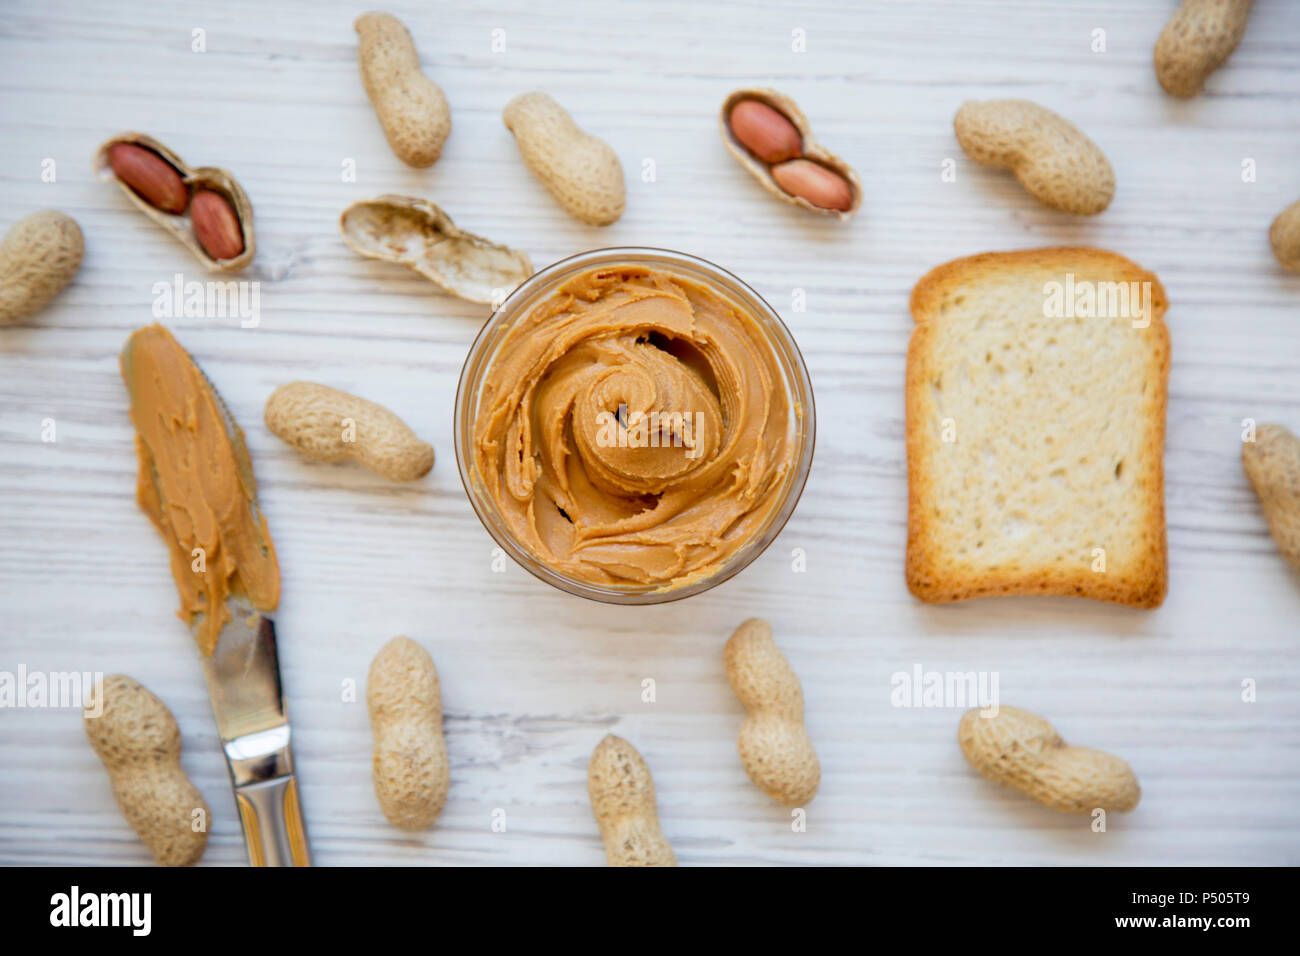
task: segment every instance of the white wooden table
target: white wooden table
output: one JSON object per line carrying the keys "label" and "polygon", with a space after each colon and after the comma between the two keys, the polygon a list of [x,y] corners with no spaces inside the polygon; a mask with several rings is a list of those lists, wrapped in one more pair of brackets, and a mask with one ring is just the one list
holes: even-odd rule
{"label": "white wooden table", "polygon": [[[1280,273],[1266,245],[1270,219],[1300,194],[1300,4],[1259,0],[1243,45],[1200,98],[1184,104],[1162,94],[1150,66],[1152,45],[1175,2],[891,2],[851,5],[582,1],[562,16],[528,2],[393,5],[453,107],[453,133],[432,169],[407,169],[389,151],[359,82],[352,20],[364,7],[305,1],[105,5],[45,0],[8,5],[0,30],[0,227],[38,208],[59,207],[82,223],[88,251],[77,281],[33,323],[0,332],[0,670],[128,672],[166,700],[185,734],[184,765],[214,809],[206,864],[243,864],[245,852],[199,668],[176,604],[162,542],[134,503],[135,455],[116,355],[131,329],[153,320],[154,283],[208,278],[186,252],[89,170],[96,144],[121,129],[147,130],[191,162],[234,170],[256,207],[261,325],[243,330],[235,317],[166,319],[212,377],[245,428],[284,574],[279,633],[310,838],[319,864],[603,864],[604,855],[586,797],[585,762],[605,732],[629,737],[653,766],[663,826],[684,864],[1009,863],[1300,863],[1300,586],[1274,549],[1239,462],[1242,419],[1300,424],[1300,279]],[[493,574],[490,541],[464,497],[452,451],[452,404],[461,361],[487,310],[448,297],[401,268],[360,259],[340,241],[336,217],[349,202],[388,191],[429,196],[468,229],[528,250],[537,266],[603,245],[665,245],[712,259],[750,282],[787,317],[812,371],[819,413],[816,460],[801,506],[775,546],[736,579],[700,597],[649,609],[600,606],[551,590],[514,565]],[[1165,606],[1151,613],[1064,599],[1000,599],[934,609],[916,602],[903,585],[906,496],[902,388],[911,285],[931,266],[968,253],[1065,242],[1111,247],[1157,272],[1169,292],[1174,353],[1166,460],[1171,586]],[[1141,806],[1100,833],[977,778],[954,743],[960,710],[893,708],[890,676],[914,669],[998,672],[1002,700],[1048,715],[1066,737],[1128,758],[1145,789]],[[147,863],[72,710],[0,709],[0,863]],[[429,647],[441,672],[452,770],[451,799],[433,831],[412,838],[386,824],[372,796],[366,707],[341,701],[345,681],[362,687],[371,656],[396,633]],[[721,644],[749,615],[767,616],[802,679],[824,779],[804,833],[747,781],[734,746],[742,710],[724,681]],[[951,117],[965,98],[1029,97],[1070,117],[1107,150],[1120,184],[1112,208],[1094,220],[1041,209],[1005,173],[973,167],[954,142]],[[715,114],[726,93],[746,84],[778,87],[804,107],[819,138],[857,168],[867,189],[863,211],[848,225],[815,217],[770,198],[723,149]],[[274,386],[300,377],[351,390],[391,407],[437,447],[438,462],[427,480],[397,487],[354,467],[310,464],[264,430],[261,407]],[[544,88],[620,153],[628,178],[628,212],[605,230],[572,221],[524,168],[499,113],[513,94]],[[656,680],[657,702],[641,702],[643,679]],[[944,159],[956,159],[956,182],[940,182]],[[1242,702],[1244,679],[1257,682],[1257,702]],[[42,420],[55,420],[56,441],[42,442]]]}

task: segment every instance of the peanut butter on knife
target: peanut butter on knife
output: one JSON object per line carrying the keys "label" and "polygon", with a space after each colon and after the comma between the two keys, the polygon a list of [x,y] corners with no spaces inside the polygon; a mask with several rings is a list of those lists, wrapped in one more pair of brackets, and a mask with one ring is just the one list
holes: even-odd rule
{"label": "peanut butter on knife", "polygon": [[258,611],[273,611],[278,604],[280,579],[273,543],[256,498],[256,487],[242,434],[207,378],[168,329],[153,324],[133,332],[120,354],[122,375],[130,396],[139,465],[137,501],[168,543],[172,571],[180,597],[179,616],[193,627],[202,653],[211,654],[229,614],[225,603],[232,594],[244,594]]}

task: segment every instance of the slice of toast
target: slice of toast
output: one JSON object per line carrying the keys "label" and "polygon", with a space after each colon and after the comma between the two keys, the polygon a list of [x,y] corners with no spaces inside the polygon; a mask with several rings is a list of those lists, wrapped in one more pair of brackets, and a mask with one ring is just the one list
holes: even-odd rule
{"label": "slice of toast", "polygon": [[915,326],[909,346],[906,385],[906,426],[910,497],[906,577],[911,592],[929,603],[1011,594],[1076,595],[1147,608],[1159,606],[1168,588],[1163,483],[1163,454],[1170,350],[1165,292],[1156,276],[1116,253],[1078,246],[970,256],[938,267],[919,280],[910,299]]}

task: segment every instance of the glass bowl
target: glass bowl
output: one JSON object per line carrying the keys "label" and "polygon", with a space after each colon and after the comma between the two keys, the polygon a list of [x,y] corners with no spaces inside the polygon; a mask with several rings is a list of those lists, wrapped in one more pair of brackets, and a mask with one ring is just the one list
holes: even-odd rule
{"label": "glass bowl", "polygon": [[[559,261],[533,275],[512,292],[487,321],[470,348],[459,380],[455,410],[455,450],[460,476],[476,514],[496,543],[519,564],[543,581],[570,594],[611,604],[640,605],[663,603],[701,593],[733,577],[759,556],[775,539],[791,515],[801,495],[812,462],[815,434],[815,410],[810,377],[795,341],[775,310],[742,280],[709,261],[679,252],[655,248],[625,247],[588,251]],[[527,315],[564,282],[595,267],[639,266],[677,275],[700,284],[754,318],[785,380],[780,383],[791,407],[789,427],[794,460],[779,486],[769,493],[782,496],[765,521],[738,550],[706,577],[689,579],[688,583],[605,585],[578,579],[548,564],[517,539],[484,486],[474,455],[474,426],[481,399],[483,383],[504,340],[519,317]]]}

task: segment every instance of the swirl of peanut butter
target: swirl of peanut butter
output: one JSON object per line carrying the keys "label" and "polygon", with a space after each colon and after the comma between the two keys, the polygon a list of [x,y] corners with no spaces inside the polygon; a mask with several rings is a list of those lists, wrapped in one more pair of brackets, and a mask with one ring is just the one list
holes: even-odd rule
{"label": "swirl of peanut butter", "polygon": [[485,375],[473,427],[474,474],[514,537],[541,562],[567,577],[602,586],[656,586],[667,591],[710,576],[762,530],[780,506],[795,456],[791,423],[802,411],[791,403],[778,360],[758,319],[707,286],[676,274],[639,267],[595,268],[566,281],[508,330]]}

